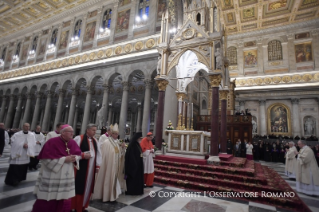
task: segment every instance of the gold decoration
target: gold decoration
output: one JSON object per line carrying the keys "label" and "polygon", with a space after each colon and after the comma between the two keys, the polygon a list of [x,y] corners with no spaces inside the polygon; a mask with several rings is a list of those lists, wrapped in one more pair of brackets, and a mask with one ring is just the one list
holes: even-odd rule
{"label": "gold decoration", "polygon": [[36,69],[35,72],[40,72],[41,68],[40,70],[40,65],[39,65],[34,68]]}
{"label": "gold decoration", "polygon": [[140,50],[143,48],[143,43],[140,41],[139,41],[135,44],[134,48],[135,46],[135,49],[139,51]]}
{"label": "gold decoration", "polygon": [[219,90],[220,100],[227,100],[227,98],[229,91],[227,90]]}
{"label": "gold decoration", "polygon": [[252,79],[247,79],[246,82],[248,85],[253,85],[254,84],[254,80]]}
{"label": "gold decoration", "polygon": [[291,82],[291,77],[289,76],[283,76],[282,79],[283,82],[287,83]]}
{"label": "gold decoration", "polygon": [[178,101],[181,100],[183,101],[184,100],[187,98],[186,93],[176,93],[177,99]]}
{"label": "gold decoration", "polygon": [[90,53],[89,57],[90,61],[93,61],[95,57],[96,53],[95,52],[91,52],[93,53]]}
{"label": "gold decoration", "polygon": [[[171,136],[170,149],[176,150],[180,150],[181,148],[181,135],[179,134],[175,134],[173,132]],[[176,148],[174,145],[174,140],[178,140],[178,145]]]}
{"label": "gold decoration", "polygon": [[122,53],[122,47],[121,46],[117,46],[115,49],[115,54],[117,55]]}
{"label": "gold decoration", "polygon": [[54,69],[55,67],[55,62],[51,62],[51,69]]}
{"label": "gold decoration", "polygon": [[31,73],[35,73],[35,67],[31,67]]}
{"label": "gold decoration", "polygon": [[67,59],[63,59],[62,61],[62,65],[65,66],[69,65],[68,64],[68,63]]}
{"label": "gold decoration", "polygon": [[214,75],[209,75],[210,81],[211,88],[212,87],[219,87],[219,86],[221,82],[222,76],[219,74],[212,74]]}
{"label": "gold decoration", "polygon": [[76,56],[75,58],[75,62],[78,63],[79,63],[80,60],[80,56]]}
{"label": "gold decoration", "polygon": [[182,34],[182,37],[187,40],[193,38],[195,34],[195,29],[191,28],[188,28],[190,29],[186,29]]}
{"label": "gold decoration", "polygon": [[282,78],[278,76],[274,76],[276,77],[273,77],[273,82],[277,84],[280,83],[281,79]]}
{"label": "gold decoration", "polygon": [[69,59],[68,57],[68,64],[71,65],[74,63],[73,58],[74,57],[70,57]]}
{"label": "gold decoration", "polygon": [[292,80],[295,82],[299,82],[301,80],[301,76],[299,75],[293,75]]}
{"label": "gold decoration", "polygon": [[[200,143],[201,136],[199,135],[191,135],[189,139],[189,151],[200,152],[200,145],[201,141]],[[193,141],[195,142],[196,139],[197,141],[197,143],[196,148],[192,148],[193,146]]]}
{"label": "gold decoration", "polygon": [[158,86],[159,91],[165,91],[167,86],[169,82],[167,80],[163,79],[156,79],[155,81],[157,84],[157,88]]}
{"label": "gold decoration", "polygon": [[154,39],[150,39],[146,41],[146,47],[148,48],[152,48],[155,44],[155,40]]}
{"label": "gold decoration", "polygon": [[112,56],[113,52],[111,48],[110,48],[106,50],[106,56],[108,57]]}
{"label": "gold decoration", "polygon": [[260,78],[256,78],[258,79],[255,79],[255,84],[257,85],[261,85],[263,82],[264,81]]}
{"label": "gold decoration", "polygon": [[319,73],[315,73],[317,74],[314,74],[313,78],[314,80],[319,81]]}
{"label": "gold decoration", "polygon": [[132,48],[133,48],[132,45],[133,44],[126,44],[124,48],[124,51],[127,53],[131,52]]}
{"label": "gold decoration", "polygon": [[271,78],[267,77],[265,78],[264,79],[264,83],[266,84],[270,84],[271,82]]}
{"label": "gold decoration", "polygon": [[84,62],[88,59],[86,58],[88,58],[86,54],[84,54],[83,56],[82,54],[81,61]]}
{"label": "gold decoration", "polygon": [[104,56],[104,52],[101,50],[100,50],[97,55],[98,58],[102,58]]}
{"label": "gold decoration", "polygon": [[50,64],[48,63],[46,64],[45,65],[45,70],[48,70],[50,68]]}
{"label": "gold decoration", "polygon": [[[267,111],[268,127],[268,132],[269,136],[270,134],[286,136],[290,136],[291,134],[291,121],[290,117],[291,117],[289,108],[285,105],[280,103],[275,103],[268,107]],[[274,132],[274,130],[272,130],[272,123],[274,123],[274,125],[277,125],[278,129],[282,129],[281,130],[280,132]],[[283,125],[286,124],[287,130],[283,129],[282,125]],[[280,122],[280,120],[285,120],[285,122]],[[281,111],[284,110],[286,111]]]}
{"label": "gold decoration", "polygon": [[308,82],[312,80],[312,75],[310,74],[306,74],[302,76],[303,81]]}
{"label": "gold decoration", "polygon": [[62,66],[62,64],[61,60],[60,60],[56,62],[56,65],[58,68]]}

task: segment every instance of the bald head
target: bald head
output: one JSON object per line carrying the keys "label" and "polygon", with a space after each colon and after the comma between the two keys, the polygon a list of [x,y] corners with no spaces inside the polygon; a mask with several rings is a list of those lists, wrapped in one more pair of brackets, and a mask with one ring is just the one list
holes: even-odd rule
{"label": "bald head", "polygon": [[24,123],[23,126],[23,131],[25,132],[29,131],[30,127],[30,124],[28,123]]}
{"label": "bald head", "polygon": [[3,129],[4,129],[4,123],[0,123],[0,128]]}

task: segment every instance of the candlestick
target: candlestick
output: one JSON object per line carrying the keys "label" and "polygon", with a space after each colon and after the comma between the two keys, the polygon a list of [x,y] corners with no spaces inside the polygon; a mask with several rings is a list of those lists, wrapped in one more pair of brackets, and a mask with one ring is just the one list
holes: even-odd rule
{"label": "candlestick", "polygon": [[181,114],[182,110],[182,101],[179,100],[179,106],[178,115]]}

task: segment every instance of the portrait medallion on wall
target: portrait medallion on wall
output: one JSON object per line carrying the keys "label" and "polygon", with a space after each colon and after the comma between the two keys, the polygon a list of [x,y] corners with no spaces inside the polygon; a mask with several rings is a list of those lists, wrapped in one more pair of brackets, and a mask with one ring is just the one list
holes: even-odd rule
{"label": "portrait medallion on wall", "polygon": [[130,9],[126,10],[118,12],[116,27],[115,32],[117,33],[128,30],[129,24],[130,13]]}
{"label": "portrait medallion on wall", "polygon": [[276,103],[268,107],[268,134],[281,135],[291,135],[291,125],[290,112],[289,108],[285,105],[280,103]]}
{"label": "portrait medallion on wall", "polygon": [[244,51],[244,68],[249,68],[256,67],[257,65],[257,49],[252,49],[254,50],[250,50]]}
{"label": "portrait medallion on wall", "polygon": [[92,41],[94,38],[96,26],[96,21],[95,21],[88,23],[86,26],[84,37],[84,42]]}
{"label": "portrait medallion on wall", "polygon": [[295,45],[295,51],[296,63],[312,61],[312,47],[311,42],[304,42],[306,43],[296,44]]}

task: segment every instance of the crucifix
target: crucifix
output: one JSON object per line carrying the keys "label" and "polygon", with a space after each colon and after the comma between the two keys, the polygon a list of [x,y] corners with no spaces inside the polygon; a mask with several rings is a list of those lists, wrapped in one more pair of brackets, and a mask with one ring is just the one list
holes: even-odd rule
{"label": "crucifix", "polygon": [[67,146],[66,152],[67,151],[69,155],[70,153],[69,152],[70,150]]}

